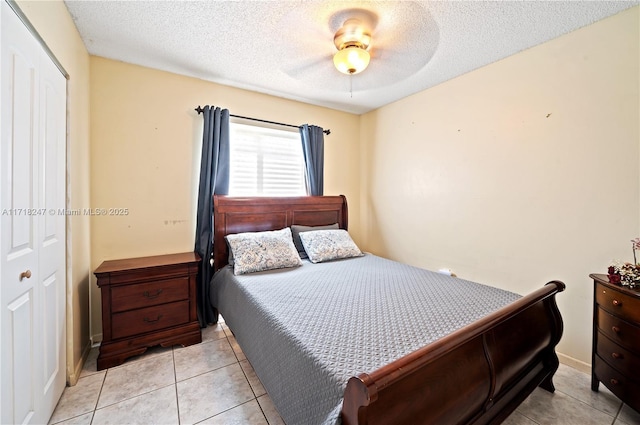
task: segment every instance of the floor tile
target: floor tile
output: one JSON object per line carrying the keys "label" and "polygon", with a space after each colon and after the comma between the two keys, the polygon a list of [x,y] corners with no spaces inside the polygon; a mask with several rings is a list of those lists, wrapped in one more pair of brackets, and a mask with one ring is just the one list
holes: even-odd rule
{"label": "floor tile", "polygon": [[174,384],[166,387],[116,403],[104,408],[96,410],[93,420],[92,425],[149,424],[178,424],[178,414],[176,396],[176,389]]}
{"label": "floor tile", "polygon": [[202,338],[202,342],[212,341],[221,339],[226,337],[224,330],[225,324],[220,323],[213,325],[209,325],[208,327],[201,330]]}
{"label": "floor tile", "polygon": [[94,413],[93,411],[73,418],[71,418],[61,422],[57,422],[56,425],[91,425],[92,420]]}
{"label": "floor tile", "polygon": [[614,417],[598,410],[582,402],[559,391],[551,393],[538,387],[518,408],[516,411],[539,424],[585,425],[601,425],[613,423]]}
{"label": "floor tile", "polygon": [[174,355],[176,379],[178,382],[237,362],[237,360],[233,350],[227,339],[224,338],[217,341],[204,342],[186,347],[175,348]]}
{"label": "floor tile", "polygon": [[266,390],[264,388],[262,384],[248,360],[242,360],[240,364],[256,397],[266,394]]}
{"label": "floor tile", "polygon": [[234,335],[230,328],[225,324],[223,330],[227,338],[234,337]]}
{"label": "floor tile", "polygon": [[149,357],[126,363],[120,366],[108,369],[104,384],[103,389],[98,402],[98,408],[102,408],[107,406],[175,383],[175,376],[173,358],[173,352],[168,352],[163,354],[153,355]]}
{"label": "floor tile", "polygon": [[277,411],[273,403],[267,393],[265,395],[258,397],[257,400],[261,407],[268,421],[269,425],[285,425],[284,422]]}
{"label": "floor tile", "polygon": [[259,405],[255,399],[233,408],[213,417],[198,423],[200,424],[215,425],[269,425]]}
{"label": "floor tile", "polygon": [[634,410],[627,405],[623,405],[623,406],[617,418],[617,420],[627,425],[640,425],[640,413]]}
{"label": "floor tile", "polygon": [[233,364],[177,383],[179,414],[181,424],[192,424],[209,418],[248,401],[254,398],[251,388],[239,364]]}
{"label": "floor tile", "polygon": [[81,371],[80,376],[81,378],[87,376],[100,372],[97,369],[97,359],[99,352],[99,347],[93,347],[90,351]]}
{"label": "floor tile", "polygon": [[239,362],[246,359],[246,357],[239,345],[234,336],[230,336],[229,335],[228,340]]}
{"label": "floor tile", "polygon": [[595,392],[591,390],[591,375],[584,373],[565,365],[561,364],[553,379],[557,391],[560,391],[593,407],[614,417],[620,409],[621,401],[607,389],[604,385],[600,384],[599,391]]}
{"label": "floor tile", "polygon": [[101,372],[85,377],[79,379],[76,385],[72,387],[66,387],[50,419],[50,423],[55,423],[80,416],[94,411],[95,410],[106,373],[106,370]]}
{"label": "floor tile", "polygon": [[535,422],[516,411],[515,411],[501,424],[506,425],[537,425],[536,422]]}

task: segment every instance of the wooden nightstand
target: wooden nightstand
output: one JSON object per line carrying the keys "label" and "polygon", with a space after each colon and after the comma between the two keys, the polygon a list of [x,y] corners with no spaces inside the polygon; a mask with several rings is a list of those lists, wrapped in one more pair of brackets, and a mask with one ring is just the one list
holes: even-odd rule
{"label": "wooden nightstand", "polygon": [[151,346],[160,345],[164,347],[179,344],[186,346],[201,342],[201,332],[196,309],[196,277],[200,257],[195,253],[186,253],[107,261],[103,262],[94,272],[102,297],[102,319],[103,337],[97,362],[97,369],[99,370],[122,364],[126,358],[143,353]]}
{"label": "wooden nightstand", "polygon": [[640,413],[640,290],[627,288],[609,283],[606,275],[598,274],[589,275],[594,281],[594,312],[592,366],[592,377],[591,386],[593,391],[597,391],[600,381],[624,402]]}

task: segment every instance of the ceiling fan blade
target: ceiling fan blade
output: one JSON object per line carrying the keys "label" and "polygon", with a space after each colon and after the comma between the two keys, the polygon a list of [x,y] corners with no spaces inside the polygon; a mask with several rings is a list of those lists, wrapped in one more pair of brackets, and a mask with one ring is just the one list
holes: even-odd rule
{"label": "ceiling fan blade", "polygon": [[306,60],[299,60],[296,65],[285,68],[284,72],[291,77],[296,78],[307,77],[315,73],[323,72],[326,70],[327,64],[333,66],[332,57],[327,55],[319,56]]}

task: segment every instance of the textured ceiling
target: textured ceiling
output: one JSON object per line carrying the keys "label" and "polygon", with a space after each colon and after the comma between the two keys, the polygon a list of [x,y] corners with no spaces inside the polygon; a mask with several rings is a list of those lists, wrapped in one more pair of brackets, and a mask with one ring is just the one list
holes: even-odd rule
{"label": "textured ceiling", "polygon": [[[280,1],[65,1],[90,54],[350,112],[363,113],[402,98],[637,5],[639,1]],[[353,14],[369,18],[372,22],[371,65],[360,74],[351,77],[340,73],[333,67],[332,57],[336,50],[333,41],[334,32]]]}

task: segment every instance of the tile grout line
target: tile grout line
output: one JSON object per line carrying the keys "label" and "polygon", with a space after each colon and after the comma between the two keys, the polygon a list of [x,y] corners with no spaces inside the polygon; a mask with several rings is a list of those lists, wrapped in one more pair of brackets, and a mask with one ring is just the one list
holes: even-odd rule
{"label": "tile grout line", "polygon": [[[229,411],[230,411],[238,407],[246,404],[256,399],[251,399],[234,406],[233,406],[214,415],[201,420],[193,424],[195,425],[199,424],[205,421],[209,420]],[[266,416],[265,419],[266,421]]]}
{"label": "tile grout line", "polygon": [[615,425],[621,412],[624,406],[624,402],[623,404],[622,402],[618,409],[611,425]]}
{"label": "tile grout line", "polygon": [[175,349],[176,348],[172,347],[172,360],[173,364],[174,380],[175,404],[176,402],[177,415],[178,425],[182,424],[181,423],[180,412],[180,406],[178,394],[177,383],[178,383],[177,378],[177,374],[175,360]]}
{"label": "tile grout line", "polygon": [[98,396],[96,399],[96,401],[93,409],[92,414],[90,425],[94,423],[95,415],[100,398],[101,395],[105,384],[107,375],[109,371],[109,367],[107,369],[102,380],[102,383],[100,387],[100,391],[98,392]]}
{"label": "tile grout line", "polygon": [[[245,377],[254,396],[254,399],[258,405],[259,408],[262,413],[264,418],[268,425],[270,425],[270,422],[262,405],[258,400],[258,397],[253,387],[249,381],[248,377],[245,371],[240,364],[241,362],[233,348],[233,346],[229,340],[229,336],[225,331],[225,337],[230,345],[235,356],[236,356],[237,362],[241,369]],[[252,369],[253,367],[246,357],[245,354],[245,359],[249,365]],[[265,388],[265,393],[260,396],[268,395]],[[236,342],[237,344],[237,339]]]}
{"label": "tile grout line", "polygon": [[[258,400],[258,397],[255,390],[251,384],[247,375],[246,371],[242,368],[241,361],[238,360],[238,364],[240,367],[245,377],[254,396],[253,401],[254,399],[259,408],[267,424],[269,424],[269,420],[267,417],[266,413]],[[253,367],[248,360],[247,358],[246,360],[247,362],[252,369],[253,369]],[[260,384],[262,385],[261,381]]]}

